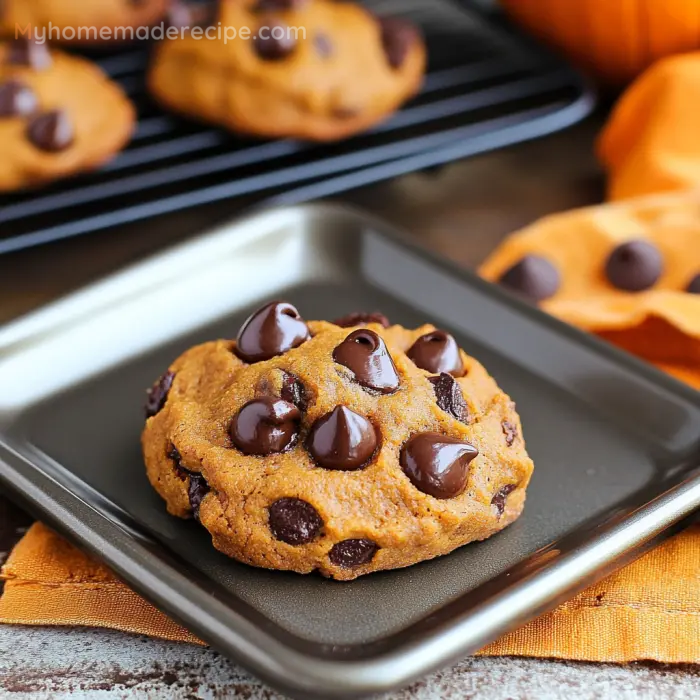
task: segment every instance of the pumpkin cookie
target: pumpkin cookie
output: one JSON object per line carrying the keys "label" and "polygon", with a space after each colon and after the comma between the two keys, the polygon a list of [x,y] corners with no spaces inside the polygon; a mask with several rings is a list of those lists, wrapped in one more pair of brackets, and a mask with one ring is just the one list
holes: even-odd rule
{"label": "pumpkin cookie", "polygon": [[220,0],[218,26],[208,27],[209,35],[201,33],[164,41],[157,49],[149,80],[151,92],[166,108],[240,132],[263,137],[294,137],[320,141],[340,139],[367,129],[388,117],[419,89],[425,71],[425,47],[416,29],[402,20],[376,17],[358,4],[328,0]]}
{"label": "pumpkin cookie", "polygon": [[469,542],[486,539],[519,517],[533,466],[525,450],[520,421],[513,404],[478,362],[464,353],[449,334],[428,325],[414,331],[374,322],[376,314],[354,318],[358,325],[348,327],[321,321],[306,323],[292,305],[275,301],[253,314],[242,327],[236,340],[220,340],[195,347],[176,360],[149,392],[142,443],[149,480],[166,502],[169,513],[184,518],[195,517],[211,533],[215,547],[233,558],[254,566],[308,573],[315,571],[338,580],[349,580],[371,572],[408,566],[449,552]]}
{"label": "pumpkin cookie", "polygon": [[112,158],[129,140],[135,123],[135,114],[131,103],[118,86],[110,81],[97,66],[83,59],[58,52],[49,52],[47,46],[19,40],[0,45],[0,191],[9,191],[36,185],[96,168]]}
{"label": "pumpkin cookie", "polygon": [[696,192],[649,197],[618,204],[594,207],[549,217],[508,238],[481,268],[482,275],[541,305],[544,310],[574,325],[594,333],[643,358],[659,364],[684,380],[695,376],[693,383],[700,385],[700,196]]}
{"label": "pumpkin cookie", "polygon": [[[77,0],[3,0],[0,12],[0,25],[5,35],[19,38],[18,33],[30,26],[37,36],[58,43],[92,45],[108,42],[121,42],[128,41],[135,37],[134,32],[140,27],[150,27],[163,18],[171,0],[99,0],[95,1]],[[51,34],[47,33],[50,26]]]}

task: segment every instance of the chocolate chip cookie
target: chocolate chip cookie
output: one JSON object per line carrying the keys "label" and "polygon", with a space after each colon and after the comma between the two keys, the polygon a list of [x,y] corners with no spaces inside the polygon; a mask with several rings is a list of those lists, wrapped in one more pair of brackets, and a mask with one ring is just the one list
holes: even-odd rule
{"label": "chocolate chip cookie", "polygon": [[478,362],[460,350],[451,334],[428,325],[414,331],[387,324],[383,315],[355,315],[356,324],[304,321],[294,305],[274,301],[251,315],[234,340],[219,340],[193,348],[176,360],[148,393],[142,445],[149,479],[174,516],[197,519],[212,535],[214,546],[231,557],[254,566],[308,573],[315,571],[338,580],[349,580],[374,571],[403,567],[447,553],[467,543],[488,538],[514,521],[521,514],[532,469],[515,406]]}
{"label": "chocolate chip cookie", "polygon": [[171,0],[3,0],[0,4],[0,25],[4,35],[17,38],[30,27],[40,38],[44,36],[53,43],[92,45],[115,42],[120,43],[138,38],[134,32],[140,27],[148,28],[163,18]]}
{"label": "chocolate chip cookie", "polygon": [[157,49],[149,80],[151,92],[166,108],[240,132],[263,137],[292,137],[322,141],[340,139],[367,129],[388,117],[420,88],[425,68],[425,48],[417,29],[400,19],[378,18],[357,4],[332,0],[220,0],[218,23],[182,37],[164,41]]}
{"label": "chocolate chip cookie", "polygon": [[108,79],[97,66],[84,59],[49,50],[46,45],[23,40],[0,43],[0,191],[9,191],[29,187],[96,168],[112,158],[129,140],[135,124],[135,112],[129,100],[119,87]]}

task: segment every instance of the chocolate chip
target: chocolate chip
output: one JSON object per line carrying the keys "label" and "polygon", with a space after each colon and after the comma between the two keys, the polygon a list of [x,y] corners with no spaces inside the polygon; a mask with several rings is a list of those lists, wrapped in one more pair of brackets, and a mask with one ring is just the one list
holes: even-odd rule
{"label": "chocolate chip", "polygon": [[435,433],[421,433],[411,437],[401,450],[400,461],[403,471],[420,491],[440,499],[446,499],[459,496],[467,486],[469,464],[480,452],[468,442]]}
{"label": "chocolate chip", "polygon": [[421,369],[435,374],[445,372],[455,376],[463,376],[464,368],[458,345],[451,335],[441,330],[435,330],[420,337],[407,352],[408,357]]}
{"label": "chocolate chip", "polygon": [[171,445],[168,451],[168,457],[174,462],[177,473],[182,480],[189,479],[188,490],[188,499],[195,519],[199,521],[199,515],[201,503],[204,497],[210,492],[210,488],[204,476],[200,473],[190,471],[183,466],[181,455],[175,446]]}
{"label": "chocolate chip", "polygon": [[512,446],[514,442],[518,435],[518,430],[517,425],[509,421],[502,421],[502,429],[504,434],[506,438],[506,442],[508,446]]}
{"label": "chocolate chip", "polygon": [[527,255],[505,272],[499,280],[500,284],[522,295],[531,301],[539,302],[554,296],[560,287],[560,276],[558,271],[551,262],[542,257],[534,255]]}
{"label": "chocolate chip", "polygon": [[309,331],[306,324],[295,307],[285,302],[272,302],[252,314],[246,321],[239,332],[235,351],[238,356],[246,362],[253,363],[270,359],[302,344],[309,338]]}
{"label": "chocolate chip", "polygon": [[232,421],[229,432],[234,445],[244,454],[261,456],[284,452],[290,449],[296,444],[299,434],[299,423],[301,416],[299,409],[289,402],[273,397],[260,397],[245,404]]}
{"label": "chocolate chip", "polygon": [[29,140],[40,150],[53,153],[63,151],[70,147],[74,140],[74,131],[73,126],[66,112],[62,110],[54,110],[35,116],[30,120],[27,131]]}
{"label": "chocolate chip", "polygon": [[292,373],[284,372],[282,381],[281,398],[286,401],[296,406],[300,411],[305,412],[308,404],[308,399],[304,385],[298,377]]}
{"label": "chocolate chip", "polygon": [[700,294],[700,273],[691,280],[687,287],[686,292],[693,294]]}
{"label": "chocolate chip", "polygon": [[444,372],[439,375],[434,377],[430,377],[429,380],[433,385],[438,406],[444,411],[465,424],[469,424],[469,409],[459,385],[454,378],[449,374]]}
{"label": "chocolate chip", "polygon": [[146,418],[150,418],[158,414],[165,404],[175,376],[173,372],[168,371],[161,376],[147,392],[147,398],[145,406],[145,410]]}
{"label": "chocolate chip", "polygon": [[10,42],[6,60],[9,64],[14,65],[28,66],[34,70],[40,71],[51,67],[52,60],[47,43],[39,43],[33,39],[15,38]]}
{"label": "chocolate chip", "polygon": [[258,0],[258,2],[254,9],[255,12],[266,11],[286,11],[303,9],[303,7],[307,5],[309,0]]}
{"label": "chocolate chip", "polygon": [[330,58],[333,54],[333,45],[330,39],[326,34],[319,33],[314,36],[314,46],[318,55],[323,58]]}
{"label": "chocolate chip", "polygon": [[505,511],[506,498],[517,488],[517,484],[510,484],[501,488],[492,498],[491,505],[496,507],[499,519]]}
{"label": "chocolate chip", "polygon": [[280,20],[275,19],[269,21],[267,25],[261,26],[254,38],[253,42],[257,53],[259,57],[265,60],[275,61],[284,59],[288,56],[295,50],[297,43],[296,37],[287,24]]}
{"label": "chocolate chip", "polygon": [[393,361],[382,338],[372,330],[366,329],[360,329],[348,335],[344,341],[336,347],[333,353],[334,361],[346,367],[352,371],[356,380],[361,386],[387,394],[395,392],[399,386],[399,376]]}
{"label": "chocolate chip", "polygon": [[377,448],[378,440],[374,426],[368,419],[344,406],[337,406],[334,410],[317,420],[312,428],[307,441],[307,448],[318,465],[331,470],[356,470],[366,465],[372,458]]}
{"label": "chocolate chip", "polygon": [[301,545],[309,543],[318,537],[323,526],[323,522],[315,508],[305,501],[295,498],[281,498],[273,503],[269,509],[269,521],[271,530],[276,539],[291,545]]}
{"label": "chocolate chip", "polygon": [[418,42],[418,36],[417,31],[414,26],[402,19],[393,17],[384,17],[379,19],[381,34],[381,39],[385,54],[390,66],[394,69],[400,69],[404,63],[411,49]]}
{"label": "chocolate chip", "polygon": [[330,551],[329,556],[331,563],[339,567],[346,568],[353,568],[371,562],[379,548],[376,543],[368,539],[348,539],[335,544]]}
{"label": "chocolate chip", "polygon": [[188,492],[189,502],[192,509],[194,518],[200,520],[200,509],[201,503],[204,498],[209,492],[210,488],[206,480],[202,474],[189,472],[189,483]]}
{"label": "chocolate chip", "polygon": [[608,257],[605,267],[606,274],[610,282],[619,289],[632,292],[642,291],[651,288],[659,279],[663,271],[663,259],[655,245],[643,240],[632,240],[617,246]]}
{"label": "chocolate chip", "polygon": [[11,79],[5,82],[0,85],[0,117],[8,117],[25,116],[32,113],[36,110],[38,103],[37,97],[30,87],[24,83],[18,80]]}
{"label": "chocolate chip", "polygon": [[380,325],[386,329],[391,325],[389,319],[383,314],[379,312],[368,313],[366,312],[354,312],[332,322],[339,327],[347,328],[367,325],[371,323]]}

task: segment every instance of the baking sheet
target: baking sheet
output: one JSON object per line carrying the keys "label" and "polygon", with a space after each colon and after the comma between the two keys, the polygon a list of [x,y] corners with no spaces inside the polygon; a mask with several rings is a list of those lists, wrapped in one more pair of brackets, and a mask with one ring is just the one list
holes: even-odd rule
{"label": "baking sheet", "polygon": [[[301,697],[351,697],[393,687],[470,651],[555,603],[625,559],[700,506],[700,396],[643,364],[571,329],[403,241],[382,224],[348,210],[324,206],[307,206],[268,213],[186,244],[0,331],[0,479],[56,526],[104,558],[134,586],[203,637],[283,689]],[[347,584],[245,567],[213,551],[207,534],[195,523],[170,518],[146,480],[139,447],[144,391],[180,352],[196,342],[235,335],[246,314],[262,300],[282,297],[296,304],[305,318],[334,318],[354,310],[382,310],[394,322],[413,327],[432,320],[454,333],[462,347],[482,361],[519,406],[529,451],[536,465],[524,516],[501,535],[409,569],[372,575]]]}

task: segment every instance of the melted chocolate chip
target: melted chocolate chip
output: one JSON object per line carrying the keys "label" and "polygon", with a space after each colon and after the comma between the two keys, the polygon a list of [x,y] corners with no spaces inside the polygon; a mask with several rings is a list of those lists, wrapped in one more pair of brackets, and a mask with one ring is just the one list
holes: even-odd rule
{"label": "melted chocolate chip", "polygon": [[639,292],[653,287],[660,277],[663,271],[663,259],[658,249],[649,242],[641,240],[633,240],[622,244],[616,247],[609,256],[605,266],[605,273],[612,285],[622,290],[633,292]]}
{"label": "melted chocolate chip", "polygon": [[10,65],[17,65],[26,66],[38,71],[47,69],[52,66],[52,61],[49,49],[46,43],[39,43],[32,39],[17,38],[10,42],[6,60]]}
{"label": "melted chocolate chip", "polygon": [[265,60],[272,61],[276,61],[284,59],[288,56],[296,49],[297,43],[294,33],[287,24],[280,20],[276,19],[270,21],[265,25],[261,26],[254,38],[254,46],[259,57]]}
{"label": "melted chocolate chip", "polygon": [[451,335],[441,330],[435,330],[420,337],[408,351],[407,355],[419,368],[435,374],[444,372],[456,376],[463,376],[464,368],[458,345]]}
{"label": "melted chocolate chip", "polygon": [[479,453],[476,447],[466,442],[435,433],[421,433],[411,437],[401,450],[400,461],[403,470],[411,481],[420,491],[440,499],[452,498],[461,494],[467,486],[469,464]]}
{"label": "melted chocolate chip", "polygon": [[371,323],[378,324],[387,329],[391,325],[389,319],[383,314],[379,312],[368,313],[366,312],[354,312],[332,322],[337,326],[345,328],[367,325]]}
{"label": "melted chocolate chip", "polygon": [[469,409],[459,385],[454,378],[449,374],[444,372],[437,376],[428,378],[433,385],[438,406],[444,411],[465,424],[469,424]]}
{"label": "melted chocolate chip", "polygon": [[308,0],[259,0],[253,11],[280,11],[297,10],[301,9],[308,4]]}
{"label": "melted chocolate chip", "polygon": [[323,58],[330,58],[333,54],[333,45],[327,34],[319,33],[314,36],[314,46],[318,55]]}
{"label": "melted chocolate chip", "polygon": [[517,425],[509,421],[502,421],[502,429],[504,434],[506,438],[506,442],[508,446],[512,446],[516,439],[518,435],[518,430]]}
{"label": "melted chocolate chip", "polygon": [[206,480],[202,474],[192,472],[188,472],[189,476],[188,496],[190,505],[192,509],[194,518],[199,521],[200,517],[200,509],[201,503],[204,498],[209,492],[210,488]]}
{"label": "melted chocolate chip", "polygon": [[492,498],[491,505],[496,507],[499,519],[505,511],[506,498],[517,488],[517,484],[510,484],[501,488]]}
{"label": "melted chocolate chip", "polygon": [[501,276],[499,283],[515,292],[534,302],[539,302],[554,296],[560,287],[560,276],[558,271],[551,262],[542,257],[534,255],[527,255],[509,269]]}
{"label": "melted chocolate chip", "polygon": [[295,445],[299,435],[299,423],[301,416],[299,409],[289,402],[273,397],[261,397],[246,403],[232,421],[229,432],[234,445],[244,454],[261,456],[288,451]]}
{"label": "melted chocolate chip", "polygon": [[38,105],[37,97],[30,87],[24,83],[18,80],[11,79],[5,82],[0,85],[0,117],[8,117],[25,116],[33,113],[36,109]]}
{"label": "melted chocolate chip", "polygon": [[175,376],[173,372],[168,371],[161,376],[147,392],[147,398],[145,406],[146,419],[152,417],[158,414],[165,404]]}
{"label": "melted chocolate chip", "polygon": [[395,392],[399,386],[399,376],[393,361],[382,338],[372,330],[366,329],[360,329],[348,335],[344,341],[336,347],[333,353],[334,361],[346,367],[352,371],[356,380],[361,386],[387,394]]}
{"label": "melted chocolate chip", "polygon": [[318,465],[324,468],[334,470],[356,470],[366,465],[372,458],[377,448],[378,440],[374,426],[368,419],[344,406],[337,406],[334,410],[317,420],[312,428],[307,441],[307,447],[311,455]]}
{"label": "melted chocolate chip", "polygon": [[204,497],[210,492],[210,488],[204,476],[200,473],[190,471],[183,466],[181,455],[175,446],[171,445],[168,451],[168,456],[174,463],[178,475],[183,481],[189,478],[188,491],[188,499],[195,519],[199,521],[199,515],[201,503]]}
{"label": "melted chocolate chip", "polygon": [[275,538],[288,544],[297,546],[309,543],[318,537],[323,527],[323,522],[315,508],[305,501],[297,498],[283,498],[274,502],[269,509],[269,522],[271,530]]}
{"label": "melted chocolate chip", "polygon": [[382,45],[389,64],[394,69],[400,69],[404,63],[411,49],[417,42],[417,32],[414,26],[402,19],[391,17],[379,18]]}
{"label": "melted chocolate chip", "polygon": [[305,412],[308,405],[308,399],[304,385],[298,377],[292,373],[284,372],[282,381],[281,398],[286,401],[296,406],[300,411]]}
{"label": "melted chocolate chip", "polygon": [[238,334],[235,352],[244,361],[253,363],[270,359],[275,356],[280,355],[304,343],[309,337],[309,331],[306,324],[295,307],[285,302],[272,302],[255,312],[246,320]]}
{"label": "melted chocolate chip", "polygon": [[70,147],[74,140],[74,131],[72,123],[64,110],[54,110],[36,116],[30,120],[27,131],[29,140],[40,150],[54,153],[63,151]]}
{"label": "melted chocolate chip", "polygon": [[687,287],[686,292],[693,294],[700,294],[700,273],[691,280]]}
{"label": "melted chocolate chip", "polygon": [[371,562],[379,548],[376,543],[368,539],[348,539],[338,543],[332,547],[329,554],[329,558],[332,564],[344,568],[353,568]]}

